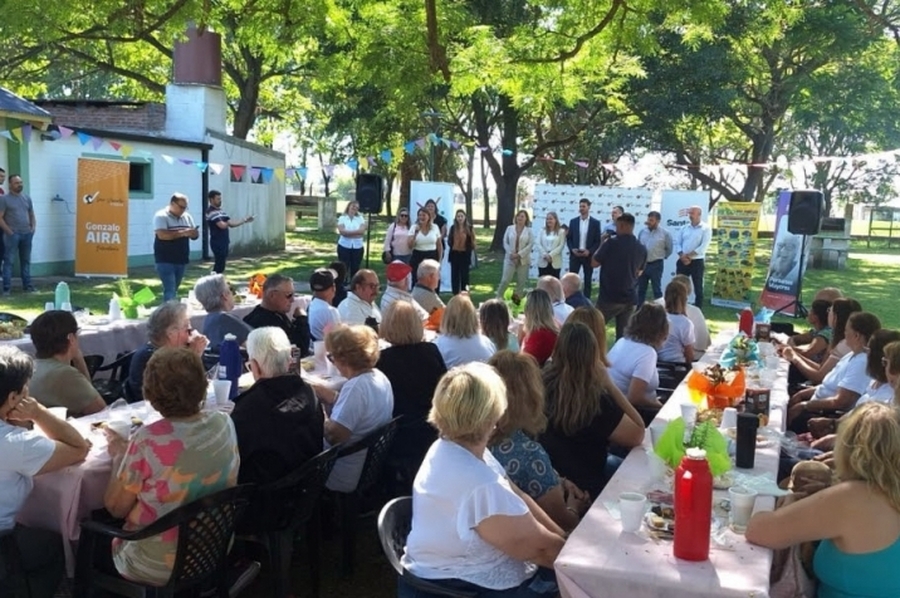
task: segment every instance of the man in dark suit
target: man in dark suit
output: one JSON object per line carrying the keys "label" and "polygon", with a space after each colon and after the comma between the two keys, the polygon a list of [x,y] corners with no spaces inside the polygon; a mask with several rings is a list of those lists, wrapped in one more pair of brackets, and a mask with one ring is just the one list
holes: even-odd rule
{"label": "man in dark suit", "polygon": [[580,198],[579,203],[579,217],[572,219],[569,224],[569,229],[567,237],[567,245],[570,251],[569,266],[569,272],[578,273],[582,268],[584,272],[584,292],[587,297],[591,298],[591,282],[593,270],[590,260],[601,244],[601,226],[598,220],[590,216],[591,202],[586,198]]}

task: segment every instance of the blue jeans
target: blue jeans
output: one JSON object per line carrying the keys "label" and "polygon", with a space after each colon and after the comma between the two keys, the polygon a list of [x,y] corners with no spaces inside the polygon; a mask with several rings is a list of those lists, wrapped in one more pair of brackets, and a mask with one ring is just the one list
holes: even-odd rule
{"label": "blue jeans", "polygon": [[32,288],[30,271],[31,255],[33,233],[15,233],[12,235],[3,235],[4,238],[3,243],[5,252],[2,272],[3,280],[3,290],[8,292],[11,288],[13,271],[13,262],[18,259],[23,286],[26,291]]}
{"label": "blue jeans", "polygon": [[156,263],[155,267],[163,286],[163,302],[175,299],[177,294],[177,290],[183,280],[186,264]]}
{"label": "blue jeans", "polygon": [[[481,587],[463,580],[455,579],[427,580],[432,583],[448,589],[475,592],[479,598],[536,598],[558,596],[558,589],[554,571],[550,569],[539,568],[535,575],[516,587],[504,590],[493,590]],[[436,595],[414,588],[401,576],[398,580],[398,598],[430,598]]]}
{"label": "blue jeans", "polygon": [[648,283],[652,285],[653,299],[660,299],[663,295],[661,284],[661,280],[664,267],[664,260],[657,260],[653,262],[648,262],[637,283],[637,300],[636,305],[639,306],[645,302]]}

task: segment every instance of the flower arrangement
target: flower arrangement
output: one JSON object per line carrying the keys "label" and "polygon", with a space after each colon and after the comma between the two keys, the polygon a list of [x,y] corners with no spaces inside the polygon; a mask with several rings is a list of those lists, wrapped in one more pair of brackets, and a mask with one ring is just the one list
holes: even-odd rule
{"label": "flower arrangement", "polygon": [[503,300],[507,305],[513,318],[518,317],[524,310],[526,302],[525,298],[520,297],[512,288],[508,288],[504,293]]}
{"label": "flower arrangement", "polygon": [[114,293],[114,297],[116,298],[125,317],[129,319],[138,319],[138,307],[147,305],[156,299],[155,294],[146,286],[142,288],[136,293],[132,293],[131,288],[126,279],[118,279],[117,286],[119,290],[118,294]]}
{"label": "flower arrangement", "polygon": [[689,390],[707,398],[707,405],[709,409],[722,409],[733,406],[743,398],[746,386],[745,375],[741,368],[733,369],[726,368],[719,364],[713,364],[708,366],[701,372],[696,369],[692,370],[687,380]]}
{"label": "flower arrangement", "polygon": [[248,288],[249,286],[249,294],[255,296],[261,300],[263,296],[263,286],[267,279],[265,275],[261,273],[255,273],[250,278]]}
{"label": "flower arrangement", "polygon": [[701,422],[694,426],[689,437],[685,441],[686,422],[680,417],[669,423],[658,440],[654,449],[655,453],[673,469],[677,467],[685,455],[688,448],[700,448],[705,450],[711,471],[714,476],[720,476],[731,469],[731,462],[728,452],[727,441],[718,430],[713,423],[709,421]]}
{"label": "flower arrangement", "polygon": [[721,365],[727,368],[740,367],[752,365],[762,364],[763,361],[760,355],[757,342],[741,333],[734,337],[725,350],[719,361]]}

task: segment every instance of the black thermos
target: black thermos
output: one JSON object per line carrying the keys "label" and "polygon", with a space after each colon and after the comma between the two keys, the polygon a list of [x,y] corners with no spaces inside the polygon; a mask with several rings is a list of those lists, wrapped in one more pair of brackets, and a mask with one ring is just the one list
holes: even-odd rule
{"label": "black thermos", "polygon": [[756,414],[748,413],[739,413],[737,420],[736,447],[736,467],[741,468],[750,469],[754,467],[755,460],[756,440],[757,431],[759,424],[759,419]]}

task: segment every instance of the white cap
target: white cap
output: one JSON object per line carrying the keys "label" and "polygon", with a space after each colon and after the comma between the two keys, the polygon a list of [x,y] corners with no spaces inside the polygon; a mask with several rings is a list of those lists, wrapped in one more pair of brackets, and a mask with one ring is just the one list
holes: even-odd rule
{"label": "white cap", "polygon": [[686,450],[686,454],[687,458],[694,460],[706,460],[706,451],[701,448],[695,448],[693,447]]}
{"label": "white cap", "polygon": [[237,338],[234,334],[230,333],[226,333],[223,337],[225,341],[235,341],[238,339]]}

